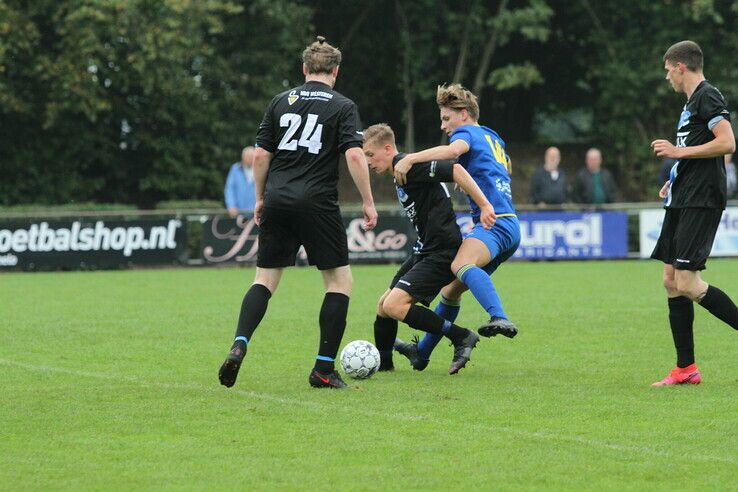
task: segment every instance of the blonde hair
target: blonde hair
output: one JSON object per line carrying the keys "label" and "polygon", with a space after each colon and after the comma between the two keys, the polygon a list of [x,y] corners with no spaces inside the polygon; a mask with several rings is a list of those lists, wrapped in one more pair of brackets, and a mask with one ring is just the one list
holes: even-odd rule
{"label": "blonde hair", "polygon": [[307,66],[307,71],[311,74],[330,73],[336,67],[340,65],[342,57],[340,50],[327,43],[323,36],[317,36],[315,41],[304,49],[302,56],[303,63]]}
{"label": "blonde hair", "polygon": [[438,87],[436,101],[440,108],[450,108],[458,111],[464,109],[468,112],[470,117],[475,121],[479,119],[479,107],[477,97],[470,91],[459,84],[453,84],[448,86],[444,85]]}
{"label": "blonde hair", "polygon": [[364,130],[363,143],[365,145],[370,143],[382,145],[388,144],[395,145],[395,136],[393,131],[390,126],[384,123],[378,123],[380,124],[375,124]]}

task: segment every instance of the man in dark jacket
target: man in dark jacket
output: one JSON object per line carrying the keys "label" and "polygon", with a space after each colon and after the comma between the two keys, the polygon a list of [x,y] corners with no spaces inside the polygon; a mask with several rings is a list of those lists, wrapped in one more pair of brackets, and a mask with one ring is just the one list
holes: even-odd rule
{"label": "man in dark jacket", "polygon": [[530,203],[537,205],[540,208],[544,208],[548,205],[560,205],[566,202],[567,198],[567,182],[565,173],[559,169],[561,157],[559,149],[555,147],[549,147],[546,151],[544,157],[544,163],[542,167],[538,168],[532,176],[530,192]]}
{"label": "man in dark jacket", "polygon": [[600,149],[592,148],[587,151],[585,160],[586,168],[581,170],[577,175],[574,185],[572,198],[575,203],[594,204],[612,203],[616,200],[617,190],[612,174],[606,169],[602,169],[602,157]]}

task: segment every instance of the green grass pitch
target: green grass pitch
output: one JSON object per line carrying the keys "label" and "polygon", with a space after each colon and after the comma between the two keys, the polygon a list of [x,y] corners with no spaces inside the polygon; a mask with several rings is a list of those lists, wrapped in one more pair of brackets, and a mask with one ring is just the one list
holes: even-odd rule
{"label": "green grass pitch", "polygon": [[[696,306],[696,350],[704,382],[699,386],[660,388],[648,387],[673,367],[674,357],[658,262],[634,262],[506,263],[494,277],[509,314],[521,328],[517,339],[483,339],[466,369],[456,376],[446,375],[452,349],[442,341],[427,371],[416,373],[396,355],[397,371],[356,383],[357,389],[343,391],[311,390],[306,381],[317,347],[317,317],[323,292],[318,272],[312,269],[288,269],[254,338],[235,388],[220,387],[216,372],[229,347],[242,296],[253,277],[253,270],[242,268],[148,270],[78,273],[2,274],[0,282],[0,490],[156,489],[301,490],[517,490],[734,490],[738,482],[738,334]],[[376,301],[397,267],[354,267],[355,284],[344,341],[371,339]],[[704,277],[738,299],[738,260],[712,260]],[[471,296],[464,300],[458,324],[476,328],[486,317]],[[400,337],[409,338],[412,331],[401,324]]]}

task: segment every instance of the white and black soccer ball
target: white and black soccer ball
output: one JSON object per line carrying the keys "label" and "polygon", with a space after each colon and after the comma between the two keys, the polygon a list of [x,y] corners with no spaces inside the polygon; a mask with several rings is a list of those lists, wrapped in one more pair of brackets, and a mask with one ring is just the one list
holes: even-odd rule
{"label": "white and black soccer ball", "polygon": [[357,340],[351,342],[345,346],[340,355],[340,360],[343,371],[348,376],[355,379],[364,379],[368,378],[378,370],[380,363],[380,355],[376,347],[368,341],[361,340]]}

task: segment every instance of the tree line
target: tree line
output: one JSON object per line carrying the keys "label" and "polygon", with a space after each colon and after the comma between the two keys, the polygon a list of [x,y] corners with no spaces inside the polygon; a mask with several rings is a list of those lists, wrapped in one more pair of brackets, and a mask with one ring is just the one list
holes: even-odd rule
{"label": "tree line", "polygon": [[87,201],[130,203],[149,208],[161,200],[220,198],[227,165],[239,159],[240,148],[252,142],[266,104],[275,93],[301,83],[300,53],[318,32],[343,51],[344,59],[336,89],[357,101],[365,124],[389,122],[404,149],[411,150],[442,142],[434,97],[438,83],[461,82],[481,97],[481,121],[499,131],[507,141],[544,143],[581,142],[602,147],[627,199],[644,198],[658,163],[648,152],[650,140],[672,136],[683,100],[664,81],[662,54],[675,40],[694,39],[705,51],[707,77],[722,90],[732,109],[738,101],[738,67],[733,56],[738,40],[738,0],[643,1],[559,0],[475,0],[456,2],[435,0],[317,1],[261,0],[235,1],[213,0],[0,0],[0,204],[56,204]]}

